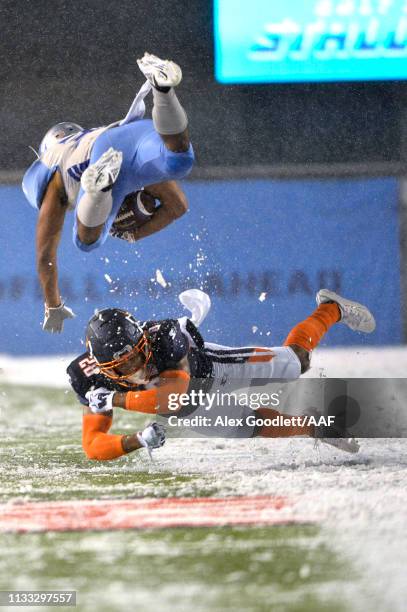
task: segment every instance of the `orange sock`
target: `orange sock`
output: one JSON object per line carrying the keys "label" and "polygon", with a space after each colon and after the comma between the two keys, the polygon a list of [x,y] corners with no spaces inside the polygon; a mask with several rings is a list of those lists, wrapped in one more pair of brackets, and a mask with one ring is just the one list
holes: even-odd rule
{"label": "orange sock", "polygon": [[[314,436],[314,426],[306,425],[289,425],[279,426],[264,424],[257,429],[255,436],[262,437],[278,438],[298,436]],[[256,416],[264,420],[269,419],[274,419],[282,414],[273,409],[261,408],[256,410]],[[281,415],[287,417],[289,415]]]}
{"label": "orange sock", "polygon": [[289,333],[284,343],[285,346],[295,344],[309,351],[313,350],[318,345],[322,338],[333,325],[340,320],[340,311],[337,303],[328,303],[319,305],[317,309],[305,320],[297,324]]}

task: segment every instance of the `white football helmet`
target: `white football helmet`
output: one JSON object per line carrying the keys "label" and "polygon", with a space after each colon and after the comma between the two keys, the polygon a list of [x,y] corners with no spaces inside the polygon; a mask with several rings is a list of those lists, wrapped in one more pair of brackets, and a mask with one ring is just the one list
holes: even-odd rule
{"label": "white football helmet", "polygon": [[62,122],[55,125],[49,129],[42,140],[40,144],[39,151],[40,156],[48,149],[65,137],[80,132],[84,130],[81,126],[75,123],[71,122]]}

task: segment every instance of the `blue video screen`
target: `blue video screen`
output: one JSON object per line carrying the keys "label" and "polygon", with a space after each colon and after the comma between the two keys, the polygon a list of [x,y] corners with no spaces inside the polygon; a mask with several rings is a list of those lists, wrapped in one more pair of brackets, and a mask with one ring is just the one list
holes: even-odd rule
{"label": "blue video screen", "polygon": [[407,75],[407,0],[214,0],[216,79],[223,83],[250,83],[299,82],[406,79]]}

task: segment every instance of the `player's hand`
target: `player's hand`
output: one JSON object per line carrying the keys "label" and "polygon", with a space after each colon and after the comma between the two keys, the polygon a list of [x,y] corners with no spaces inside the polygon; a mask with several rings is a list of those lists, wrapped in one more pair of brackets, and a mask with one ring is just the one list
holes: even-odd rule
{"label": "player's hand", "polygon": [[136,242],[136,239],[133,232],[129,231],[122,231],[118,229],[112,228],[111,228],[109,232],[109,234],[113,237],[121,239],[126,241],[130,243],[132,243]]}
{"label": "player's hand", "polygon": [[164,445],[165,441],[165,428],[160,424],[156,422],[153,422],[146,427],[143,431],[137,433],[137,437],[141,445],[149,450],[158,448]]}
{"label": "player's hand", "polygon": [[87,392],[85,396],[89,403],[89,406],[92,412],[96,414],[102,414],[112,410],[113,408],[113,397],[115,392],[102,387],[92,390]]}
{"label": "player's hand", "polygon": [[49,307],[45,304],[45,311],[43,325],[43,330],[52,333],[61,333],[63,329],[64,320],[69,318],[73,318],[76,316],[72,310],[63,303],[57,307]]}

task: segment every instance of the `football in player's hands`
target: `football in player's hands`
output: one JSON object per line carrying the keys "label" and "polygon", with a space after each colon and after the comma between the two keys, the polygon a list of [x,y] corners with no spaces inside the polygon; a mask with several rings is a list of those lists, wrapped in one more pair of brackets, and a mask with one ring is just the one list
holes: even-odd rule
{"label": "football in player's hands", "polygon": [[127,195],[122,204],[112,226],[112,230],[116,232],[130,232],[142,226],[145,222],[149,220],[157,207],[157,203],[154,197],[142,189],[141,191],[133,192]]}

